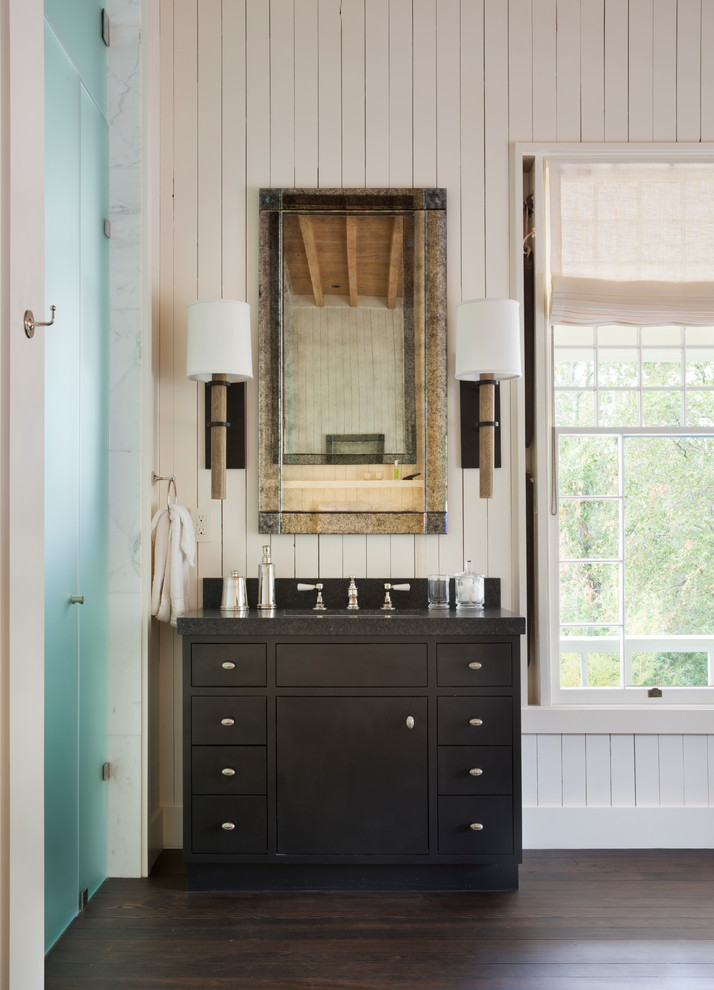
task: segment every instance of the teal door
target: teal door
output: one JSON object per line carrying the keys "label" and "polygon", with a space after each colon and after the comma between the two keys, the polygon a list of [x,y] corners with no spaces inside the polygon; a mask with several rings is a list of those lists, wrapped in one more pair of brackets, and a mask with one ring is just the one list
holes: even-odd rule
{"label": "teal door", "polygon": [[101,776],[107,754],[108,457],[108,243],[103,230],[108,208],[108,136],[106,122],[52,28],[45,24],[46,115],[45,192],[46,300],[57,306],[56,323],[45,331],[45,729],[45,942],[48,949],[77,913],[83,889],[91,896],[106,876],[106,785]]}

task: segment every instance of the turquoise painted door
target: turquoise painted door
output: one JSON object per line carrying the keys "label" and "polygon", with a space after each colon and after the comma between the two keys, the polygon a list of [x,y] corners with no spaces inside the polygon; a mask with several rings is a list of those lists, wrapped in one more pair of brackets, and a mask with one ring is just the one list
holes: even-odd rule
{"label": "turquoise painted door", "polygon": [[[45,889],[45,941],[48,949],[77,914],[82,889],[92,895],[106,875],[106,784],[102,779],[102,766],[107,758],[108,448],[107,394],[108,380],[108,250],[103,225],[108,209],[107,125],[50,25],[45,26],[46,107],[45,208],[46,299],[57,306],[56,324],[45,332]],[[84,596],[84,604],[72,603],[72,596]]]}

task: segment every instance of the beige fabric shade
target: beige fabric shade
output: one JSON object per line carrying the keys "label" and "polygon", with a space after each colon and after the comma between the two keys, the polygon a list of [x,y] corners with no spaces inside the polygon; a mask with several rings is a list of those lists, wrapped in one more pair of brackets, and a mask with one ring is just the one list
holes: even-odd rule
{"label": "beige fabric shade", "polygon": [[225,299],[213,300],[198,300],[188,305],[188,327],[186,376],[197,381],[209,382],[214,374],[223,375],[228,382],[244,381],[253,378],[252,363],[250,317],[250,306],[246,302]]}
{"label": "beige fabric shade", "polygon": [[482,374],[487,374],[500,381],[521,377],[520,319],[518,302],[510,299],[479,299],[463,301],[456,308],[456,363],[455,378],[462,380],[478,380]]}

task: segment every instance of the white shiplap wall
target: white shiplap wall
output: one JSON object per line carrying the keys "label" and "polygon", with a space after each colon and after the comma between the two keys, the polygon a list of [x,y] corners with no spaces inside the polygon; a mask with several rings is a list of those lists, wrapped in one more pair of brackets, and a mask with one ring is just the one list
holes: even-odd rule
{"label": "white shiplap wall", "polygon": [[[714,43],[714,2],[705,0],[161,0],[161,188],[159,297],[159,474],[175,473],[181,502],[211,509],[213,541],[200,544],[192,601],[197,604],[200,579],[234,567],[254,576],[263,539],[257,532],[257,381],[247,387],[247,471],[229,471],[226,504],[210,503],[209,475],[203,468],[202,391],[184,377],[186,304],[197,297],[246,298],[257,315],[258,221],[257,196],[259,186],[445,186],[448,194],[448,321],[451,346],[454,308],[462,298],[512,295],[509,183],[509,141],[637,142],[714,140],[714,60],[701,57]],[[444,536],[277,536],[271,542],[279,576],[423,576],[433,570],[456,572],[468,556],[479,570],[502,579],[504,606],[520,610],[519,527],[514,525],[516,479],[512,477],[509,423],[505,422],[504,468],[496,472],[494,500],[478,499],[477,472],[459,468],[458,391],[453,382],[453,347],[449,348],[449,534]],[[658,778],[670,742],[596,734],[592,736],[532,736],[525,741],[527,762],[537,753],[538,791],[526,785],[526,803],[539,804],[541,786],[560,806],[585,793],[586,811],[598,794],[620,795],[628,780]],[[163,810],[166,844],[177,841],[180,803],[180,648],[172,629],[160,629],[159,784],[152,803]],[[683,735],[681,773],[687,777],[691,766],[684,754],[703,746]],[[662,805],[662,785],[647,800]]]}

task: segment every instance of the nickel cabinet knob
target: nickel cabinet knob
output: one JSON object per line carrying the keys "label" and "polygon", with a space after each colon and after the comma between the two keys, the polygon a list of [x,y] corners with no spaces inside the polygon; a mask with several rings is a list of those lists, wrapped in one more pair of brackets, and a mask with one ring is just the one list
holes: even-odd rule
{"label": "nickel cabinet knob", "polygon": [[476,727],[480,726],[483,724],[483,720],[478,718],[472,718],[468,721],[470,725]]}
{"label": "nickel cabinet knob", "polygon": [[414,716],[409,715],[406,719],[406,724],[407,728],[412,729],[413,729],[415,725],[415,721],[413,717]]}
{"label": "nickel cabinet knob", "polygon": [[475,831],[480,831],[484,828],[483,824],[476,822],[469,824],[469,826],[470,830]]}
{"label": "nickel cabinet knob", "polygon": [[473,768],[469,770],[469,774],[476,777],[481,775],[483,774],[483,770],[479,768]]}
{"label": "nickel cabinet knob", "polygon": [[236,772],[234,768],[227,767],[221,770],[222,775],[227,776],[225,777],[230,777],[234,776]]}
{"label": "nickel cabinet knob", "polygon": [[482,665],[480,662],[476,661],[471,661],[473,662],[469,662],[468,667],[473,670],[478,670],[482,669]]}
{"label": "nickel cabinet knob", "polygon": [[221,725],[226,726],[232,726],[235,724],[235,720],[233,718],[229,717],[224,717],[226,718],[221,719]]}
{"label": "nickel cabinet knob", "polygon": [[222,823],[221,828],[226,831],[230,831],[235,830],[236,826],[234,822],[227,821]]}
{"label": "nickel cabinet knob", "polygon": [[235,669],[236,664],[232,661],[224,661],[222,664],[222,668],[226,670],[231,670]]}

